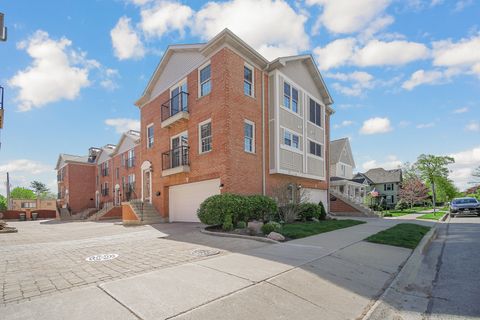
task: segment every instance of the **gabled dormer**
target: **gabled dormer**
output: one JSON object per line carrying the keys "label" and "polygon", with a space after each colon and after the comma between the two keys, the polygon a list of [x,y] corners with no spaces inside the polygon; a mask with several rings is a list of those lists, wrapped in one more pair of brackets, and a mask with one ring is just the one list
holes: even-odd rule
{"label": "gabled dormer", "polygon": [[348,138],[341,138],[330,142],[330,177],[339,177],[347,179],[353,179],[353,169],[355,168],[355,164],[349,140]]}

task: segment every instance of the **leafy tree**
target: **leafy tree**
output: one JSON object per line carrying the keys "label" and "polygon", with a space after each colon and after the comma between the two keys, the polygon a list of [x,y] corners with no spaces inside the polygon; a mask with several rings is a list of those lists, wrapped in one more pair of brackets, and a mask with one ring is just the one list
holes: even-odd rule
{"label": "leafy tree", "polygon": [[424,181],[429,183],[431,187],[433,204],[434,212],[436,207],[436,183],[439,178],[443,178],[447,179],[449,171],[447,166],[455,162],[454,158],[447,156],[443,156],[427,155],[423,154],[419,156],[415,165],[420,175],[424,180]]}
{"label": "leafy tree", "polygon": [[414,178],[418,178],[419,176],[418,170],[417,169],[415,165],[408,162],[405,162],[401,168],[402,172],[402,176],[404,180],[408,180]]}
{"label": "leafy tree", "polygon": [[428,187],[422,182],[420,178],[412,175],[409,179],[404,180],[401,187],[399,191],[399,198],[405,202],[411,207],[412,207],[417,203],[425,200],[428,196]]}
{"label": "leafy tree", "polygon": [[13,199],[30,199],[28,200],[36,199],[36,196],[34,192],[30,189],[22,187],[15,187],[15,188],[11,190],[10,197]]}
{"label": "leafy tree", "polygon": [[49,192],[49,188],[43,183],[35,180],[31,182],[30,186],[34,191],[38,198],[41,194],[48,192]]}
{"label": "leafy tree", "polygon": [[2,195],[0,195],[0,211],[4,211],[7,210],[7,201],[6,197],[5,197]]}
{"label": "leafy tree", "polygon": [[45,192],[44,192],[40,194],[39,194],[37,198],[44,200],[49,199],[56,199],[57,197],[57,195],[49,191]]}
{"label": "leafy tree", "polygon": [[444,177],[440,177],[436,179],[437,193],[437,197],[440,202],[446,202],[450,201],[458,195],[458,190],[454,184],[450,179]]}

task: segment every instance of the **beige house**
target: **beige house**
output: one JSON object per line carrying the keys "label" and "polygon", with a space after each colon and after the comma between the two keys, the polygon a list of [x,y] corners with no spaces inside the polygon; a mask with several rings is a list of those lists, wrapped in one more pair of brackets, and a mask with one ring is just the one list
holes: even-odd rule
{"label": "beige house", "polygon": [[12,205],[11,209],[14,210],[19,211],[32,210],[30,211],[37,210],[56,210],[56,200],[54,199],[11,199]]}
{"label": "beige house", "polygon": [[341,138],[330,142],[330,189],[331,193],[343,196],[356,203],[363,203],[369,186],[363,178],[354,178],[353,171],[355,167],[355,164],[349,140],[348,138]]}

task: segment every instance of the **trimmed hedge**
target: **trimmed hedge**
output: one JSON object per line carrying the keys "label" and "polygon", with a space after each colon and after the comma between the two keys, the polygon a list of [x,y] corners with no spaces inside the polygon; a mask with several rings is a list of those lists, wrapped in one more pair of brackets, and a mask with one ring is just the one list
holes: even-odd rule
{"label": "trimmed hedge", "polygon": [[300,205],[299,216],[300,220],[305,221],[309,221],[315,218],[315,219],[319,219],[321,214],[321,210],[320,206],[314,203],[304,203]]}
{"label": "trimmed hedge", "polygon": [[223,230],[231,230],[241,222],[246,223],[251,220],[268,221],[277,213],[277,206],[275,201],[268,197],[260,195],[247,196],[225,193],[226,194],[215,195],[208,198],[201,204],[197,212],[197,215],[202,223],[209,225],[221,225]]}
{"label": "trimmed hedge", "polygon": [[267,235],[274,231],[279,233],[281,231],[282,227],[278,222],[276,222],[270,221],[272,222],[265,223],[261,228],[263,234],[266,235]]}

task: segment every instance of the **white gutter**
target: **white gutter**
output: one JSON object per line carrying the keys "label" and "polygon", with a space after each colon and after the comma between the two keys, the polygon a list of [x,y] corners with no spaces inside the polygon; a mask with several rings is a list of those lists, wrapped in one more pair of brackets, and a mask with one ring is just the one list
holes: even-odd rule
{"label": "white gutter", "polygon": [[262,195],[266,196],[266,175],[265,170],[266,172],[265,163],[265,98],[264,87],[265,89],[264,82],[264,72],[263,69],[261,74],[262,78],[262,88],[261,92],[262,106]]}

